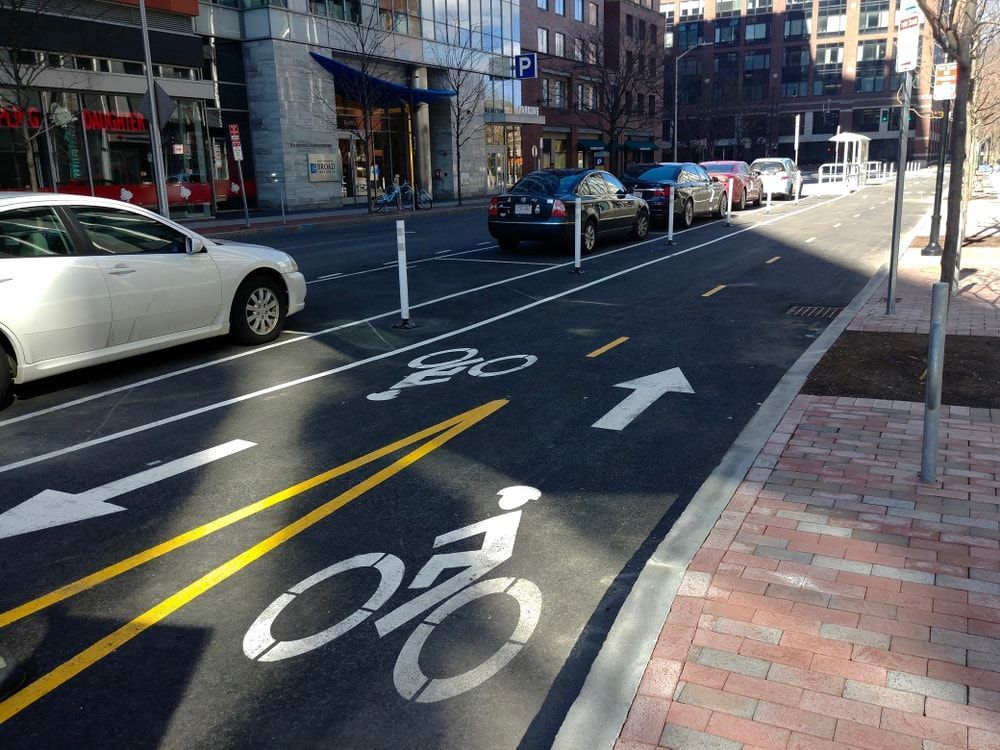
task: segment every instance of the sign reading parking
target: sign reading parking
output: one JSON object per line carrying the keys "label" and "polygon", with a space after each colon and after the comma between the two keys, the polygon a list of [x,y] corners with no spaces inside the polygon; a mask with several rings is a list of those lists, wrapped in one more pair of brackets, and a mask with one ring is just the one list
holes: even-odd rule
{"label": "sign reading parking", "polygon": [[532,79],[538,77],[537,57],[536,53],[527,53],[518,55],[513,58],[513,73],[515,79]]}

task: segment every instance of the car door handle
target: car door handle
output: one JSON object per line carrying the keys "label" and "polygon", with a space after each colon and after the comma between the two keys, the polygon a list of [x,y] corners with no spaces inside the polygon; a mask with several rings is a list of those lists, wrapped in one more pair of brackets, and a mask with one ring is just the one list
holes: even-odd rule
{"label": "car door handle", "polygon": [[136,268],[125,265],[119,264],[112,268],[107,271],[108,274],[115,275],[125,275],[136,272]]}

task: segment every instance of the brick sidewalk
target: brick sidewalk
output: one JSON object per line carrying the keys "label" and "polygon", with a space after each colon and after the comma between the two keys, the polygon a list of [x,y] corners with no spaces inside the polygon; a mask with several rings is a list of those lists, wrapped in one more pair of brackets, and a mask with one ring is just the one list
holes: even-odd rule
{"label": "brick sidewalk", "polygon": [[[935,485],[918,482],[923,405],[906,402],[798,395],[687,570],[616,745],[616,750],[779,748],[785,750],[856,748],[882,750],[1000,749],[1000,410],[941,407],[942,475]],[[963,280],[964,293],[953,305],[952,332],[999,336],[1000,250],[977,258],[978,271]],[[925,332],[933,269],[911,256],[900,276],[908,285],[894,325],[885,330]],[[857,314],[851,327],[864,329],[883,316],[885,289]]]}

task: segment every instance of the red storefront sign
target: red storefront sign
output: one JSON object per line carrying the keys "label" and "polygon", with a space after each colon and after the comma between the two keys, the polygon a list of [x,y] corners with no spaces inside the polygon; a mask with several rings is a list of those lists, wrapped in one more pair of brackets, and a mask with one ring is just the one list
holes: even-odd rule
{"label": "red storefront sign", "polygon": [[[83,125],[86,130],[143,133],[147,131],[147,123],[145,117],[140,113],[130,112],[126,113],[99,111],[84,109],[81,114]],[[19,129],[26,118],[29,128],[37,130],[43,126],[43,115],[41,111],[31,106],[25,110],[19,107],[0,107],[0,127]]]}
{"label": "red storefront sign", "polygon": [[0,126],[4,126],[8,128],[21,128],[25,119],[27,119],[29,127],[33,129],[37,129],[41,127],[43,122],[42,113],[37,108],[29,107],[26,111],[19,107],[8,107],[0,108]]}

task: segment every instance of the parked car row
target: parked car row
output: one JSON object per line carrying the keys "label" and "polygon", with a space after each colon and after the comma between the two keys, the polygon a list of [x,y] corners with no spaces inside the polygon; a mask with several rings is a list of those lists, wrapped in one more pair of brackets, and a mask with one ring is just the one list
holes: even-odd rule
{"label": "parked car row", "polygon": [[769,192],[773,197],[793,198],[801,184],[801,174],[790,158],[760,158],[751,164],[742,161],[680,162],[642,163],[630,166],[619,179],[606,171],[591,169],[543,169],[526,175],[507,192],[491,199],[488,211],[488,230],[504,251],[514,251],[522,241],[552,242],[569,248],[574,244],[576,200],[581,200],[581,245],[584,252],[592,250],[599,239],[616,234],[644,240],[652,222],[666,223],[672,197],[676,224],[683,228],[691,227],[697,216],[723,216],[727,212],[731,194],[734,209],[743,210],[752,205],[760,205]]}

